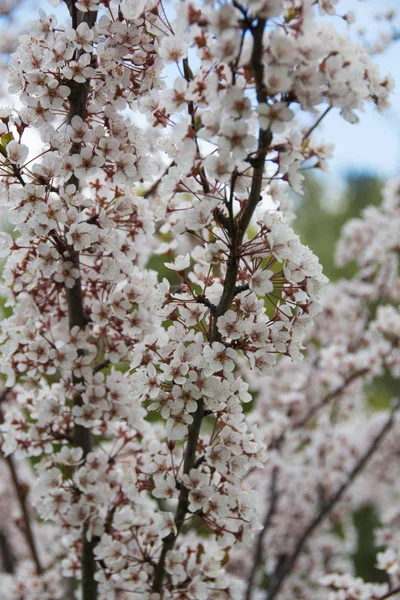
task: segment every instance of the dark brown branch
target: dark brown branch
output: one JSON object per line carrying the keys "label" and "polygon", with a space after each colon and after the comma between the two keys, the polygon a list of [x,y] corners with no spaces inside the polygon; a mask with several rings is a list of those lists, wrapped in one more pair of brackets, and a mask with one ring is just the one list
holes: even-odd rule
{"label": "dark brown branch", "polygon": [[[170,533],[164,540],[161,554],[157,565],[154,572],[153,589],[154,592],[160,592],[165,572],[164,566],[167,553],[172,550],[182,527],[189,505],[189,489],[181,483],[178,505],[175,515],[175,522],[177,530],[176,534]],[[183,473],[187,475],[194,466],[196,462],[196,450],[202,422],[204,414],[204,400],[200,399],[195,413],[193,417],[193,423],[189,426],[188,439],[185,451],[185,455]]]}
{"label": "dark brown branch", "polygon": [[97,373],[106,368],[111,364],[111,361],[107,359],[108,360],[104,360],[96,365],[93,369],[93,373]]}
{"label": "dark brown branch", "polygon": [[[237,225],[232,221],[230,229],[230,250],[227,265],[227,269],[222,296],[214,312],[210,343],[220,340],[220,336],[217,326],[217,320],[228,310],[235,295],[239,265],[239,252],[246,231],[259,201],[263,182],[263,174],[266,156],[272,139],[271,131],[260,130],[257,151],[255,156],[251,161],[253,168],[252,184],[247,202],[243,212],[239,215]],[[182,527],[189,505],[189,490],[181,483],[177,509],[175,515],[176,534],[172,533],[164,539],[161,553],[154,571],[153,592],[161,593],[165,571],[165,561],[168,551],[172,550]],[[258,102],[265,102],[266,94],[263,82],[262,41],[265,24],[265,20],[260,19],[252,31],[254,42],[251,63],[256,84]],[[200,399],[197,404],[197,408],[193,416],[193,422],[189,428],[184,461],[183,473],[187,475],[196,463],[196,451],[201,427],[204,416],[204,400]],[[209,185],[205,177],[205,172],[201,171],[200,175],[202,187],[205,194],[209,193]],[[186,79],[190,82],[191,76],[188,61],[184,59],[184,72]],[[189,103],[189,110],[195,130],[194,109],[193,103]]]}
{"label": "dark brown branch", "polygon": [[270,525],[275,512],[278,495],[277,490],[278,467],[276,465],[272,470],[270,490],[269,510],[268,510],[263,523],[263,527],[259,534],[256,545],[252,567],[248,580],[245,598],[245,600],[251,600],[253,592],[255,581],[260,564],[263,558],[263,548],[265,536]]}
{"label": "dark brown branch", "polygon": [[91,29],[94,25],[97,18],[97,11],[82,12],[77,9],[75,5],[77,0],[63,0],[67,6],[70,13],[73,28],[76,29],[82,22],[86,22]]}
{"label": "dark brown branch", "polygon": [[266,24],[266,19],[259,19],[256,24],[252,29],[253,42],[253,46],[251,58],[251,68],[254,76],[256,89],[257,102],[262,103],[266,102],[267,95],[264,82],[263,44],[263,37]]}
{"label": "dark brown branch", "polygon": [[[234,222],[233,215],[228,217],[224,215],[224,213],[217,207],[213,212],[214,217],[217,223],[228,232],[228,234],[232,235],[234,224]],[[231,211],[231,205],[230,207],[230,213]]]}
{"label": "dark brown branch", "polygon": [[245,291],[247,291],[251,288],[249,288],[249,284],[242,284],[244,285],[236,286],[235,285],[234,294],[235,292],[235,296]]}
{"label": "dark brown branch", "polygon": [[[82,330],[86,328],[88,321],[84,308],[81,277],[76,279],[72,288],[64,287],[68,309],[69,328],[78,327]],[[69,85],[71,92],[69,98],[70,103],[67,121],[70,124],[74,116],[78,116],[85,120],[87,109],[87,101],[89,90],[90,80],[86,80],[83,84],[72,80]],[[85,456],[92,450],[92,444],[90,430],[80,425],[76,425],[74,431],[74,445],[81,447]],[[91,28],[94,24],[97,13],[95,12],[82,13],[76,9],[74,1],[65,0],[70,12],[75,28],[82,22],[87,22]],[[79,253],[75,251],[71,250],[68,258],[72,262],[74,267],[80,271]],[[81,395],[77,395],[74,399],[74,406],[82,406],[82,400]],[[79,188],[79,182],[73,174],[68,182]],[[79,144],[75,144],[72,149],[72,154],[77,154],[80,150]],[[78,378],[74,383],[79,383]],[[75,15],[79,13],[79,18]]]}
{"label": "dark brown branch", "polygon": [[236,284],[239,270],[240,250],[245,234],[255,210],[259,202],[263,183],[263,175],[265,160],[272,138],[270,131],[260,130],[259,137],[257,156],[253,161],[253,170],[252,183],[247,203],[243,212],[239,215],[235,233],[232,232],[230,252],[227,263],[227,273],[225,278],[223,292],[219,303],[217,307],[212,329],[211,342],[220,340],[220,335],[217,326],[218,318],[224,314],[229,308],[236,293]]}
{"label": "dark brown branch", "polygon": [[[223,291],[213,322],[211,341],[218,341],[220,336],[217,326],[218,318],[224,314],[229,308],[235,295],[236,284],[239,270],[240,250],[246,232],[260,199],[263,185],[263,176],[265,161],[272,139],[271,131],[260,129],[259,134],[257,151],[251,161],[253,167],[252,182],[248,199],[244,208],[237,218],[237,224],[233,224],[231,235],[231,246],[227,264],[227,273],[225,279]],[[266,20],[260,19],[252,31],[254,41],[251,62],[252,71],[256,82],[257,99],[259,103],[266,101],[266,92],[263,81],[264,66],[262,60],[262,40]]]}
{"label": "dark brown branch", "polygon": [[[87,525],[83,527],[81,560],[82,576],[82,600],[97,600],[97,583],[95,579],[96,565],[94,553],[95,540],[87,541]],[[69,328],[78,327],[82,330],[86,328],[88,321],[85,313],[81,281],[79,276],[72,288],[64,287],[68,309]],[[67,122],[71,123],[73,117],[78,116],[84,120],[87,115],[87,102],[90,86],[90,80],[80,83],[73,80],[68,83],[71,91],[69,97],[69,108]],[[76,29],[81,23],[86,22],[91,29],[94,25],[97,17],[97,11],[82,12],[76,9],[75,0],[65,0],[71,16],[73,28]],[[75,446],[82,448],[85,458],[92,449],[92,437],[91,430],[75,423],[73,442]],[[80,271],[79,253],[71,250],[69,258],[75,267]],[[77,394],[74,399],[74,406],[81,406],[83,402],[81,394]],[[74,174],[68,182],[79,188],[79,182]],[[80,152],[80,144],[74,144],[70,153],[75,154]],[[73,377],[74,385],[81,383],[81,379]],[[76,52],[76,59],[84,51]]]}
{"label": "dark brown branch", "polygon": [[355,479],[363,469],[382,441],[393,425],[395,414],[400,406],[399,401],[393,408],[389,417],[367,450],[361,457],[350,472],[346,480],[322,507],[316,517],[310,522],[301,535],[291,555],[287,557],[273,574],[271,583],[267,591],[266,600],[271,600],[275,598],[285,580],[290,574],[295,566],[297,560],[309,538],[324,519],[331,511],[339,501]]}
{"label": "dark brown branch", "polygon": [[[168,551],[172,550],[182,527],[189,505],[189,490],[182,484],[180,484],[180,492],[174,520],[176,525],[177,533],[171,533],[164,539],[161,553],[157,564],[154,571],[153,588],[154,592],[160,593],[165,573],[165,561]],[[204,400],[200,398],[197,402],[197,408],[193,415],[193,421],[188,430],[188,437],[184,455],[183,474],[189,474],[190,470],[196,466],[196,452],[201,426],[204,416]],[[210,191],[210,187],[203,167],[200,170],[200,179],[203,192],[206,196]],[[187,58],[184,58],[183,65],[184,77],[188,83],[194,78]],[[194,102],[189,102],[188,109],[194,133],[196,131],[195,112]],[[199,153],[199,148],[197,138],[196,141],[197,152]],[[213,313],[211,306],[209,310]]]}
{"label": "dark brown branch", "polygon": [[400,586],[397,587],[392,589],[387,592],[387,593],[380,597],[379,598],[378,600],[385,600],[390,597],[394,595],[399,593],[400,595]]}
{"label": "dark brown branch", "polygon": [[14,165],[13,166],[13,171],[15,176],[21,184],[24,188],[26,184],[26,183],[21,174],[20,168]]}
{"label": "dark brown branch", "polygon": [[211,313],[214,315],[217,309],[216,305],[212,304],[204,295],[199,295],[195,298],[198,303],[208,307]]}

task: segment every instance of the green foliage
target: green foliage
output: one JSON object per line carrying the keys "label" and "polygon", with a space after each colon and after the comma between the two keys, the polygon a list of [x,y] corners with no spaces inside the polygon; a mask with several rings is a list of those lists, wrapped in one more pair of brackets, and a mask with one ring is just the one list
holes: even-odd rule
{"label": "green foliage", "polygon": [[358,542],[357,545],[357,550],[353,557],[355,570],[356,575],[367,581],[371,581],[380,583],[388,581],[387,574],[383,571],[379,570],[375,567],[376,559],[376,554],[378,550],[374,542],[374,529],[380,525],[373,506],[368,505],[359,509],[353,516],[354,521],[357,531]]}
{"label": "green foliage", "polygon": [[350,219],[359,217],[363,209],[372,204],[377,206],[381,201],[381,181],[371,176],[356,174],[349,174],[343,193],[338,192],[338,196],[334,207],[328,203],[327,197],[322,182],[314,178],[309,178],[306,183],[304,196],[297,198],[296,214],[297,218],[294,224],[294,228],[301,237],[302,242],[308,245],[319,258],[324,268],[324,273],[333,281],[341,277],[351,277],[355,271],[355,265],[349,265],[341,269],[336,266],[334,258],[335,247],[343,225]]}

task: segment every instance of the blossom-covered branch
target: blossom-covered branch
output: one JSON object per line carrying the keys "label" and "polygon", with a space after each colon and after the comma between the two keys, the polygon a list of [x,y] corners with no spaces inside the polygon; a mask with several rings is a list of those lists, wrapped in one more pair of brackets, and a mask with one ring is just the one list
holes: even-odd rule
{"label": "blossom-covered branch", "polygon": [[[82,330],[86,327],[88,320],[85,310],[81,282],[81,274],[79,253],[72,248],[65,251],[71,264],[71,268],[75,270],[77,276],[72,286],[64,286],[68,311],[68,319],[70,332],[76,327]],[[97,582],[95,578],[96,566],[94,554],[94,548],[99,539],[88,539],[88,528],[84,527],[83,532],[81,566],[82,570],[82,600],[97,600]],[[90,86],[90,79],[79,81],[73,79],[70,86],[69,103],[67,122],[70,127],[77,119],[84,122],[88,111],[87,102]],[[94,27],[98,11],[81,12],[76,6],[74,0],[66,0],[72,20],[73,28],[76,32],[78,27],[87,25],[89,31]],[[83,457],[86,458],[93,448],[91,430],[76,422],[74,430],[74,445],[82,449]],[[82,395],[79,391],[74,398],[74,406],[80,409],[85,403]],[[71,157],[80,157],[80,145],[77,141],[71,148]],[[74,375],[73,381],[77,388],[85,386],[85,380]],[[69,185],[73,185],[79,191],[79,180],[74,173],[69,181]],[[76,52],[75,58],[78,62],[84,53],[83,48]],[[78,355],[84,356],[85,352],[81,350]]]}

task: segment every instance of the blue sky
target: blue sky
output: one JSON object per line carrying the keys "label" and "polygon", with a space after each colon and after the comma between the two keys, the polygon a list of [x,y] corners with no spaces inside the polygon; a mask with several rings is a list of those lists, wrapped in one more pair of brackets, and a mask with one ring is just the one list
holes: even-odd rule
{"label": "blue sky", "polygon": [[[381,68],[383,74],[390,72],[396,83],[396,88],[392,96],[392,107],[383,114],[379,114],[372,106],[360,115],[360,123],[352,126],[339,116],[338,111],[332,111],[327,117],[317,135],[336,145],[334,157],[330,162],[331,175],[324,175],[326,184],[345,177],[348,172],[366,172],[383,177],[400,174],[400,40],[391,45],[384,53],[375,57]],[[374,40],[385,27],[374,19],[374,15],[387,9],[399,6],[399,0],[340,0],[338,8],[339,15],[352,10],[356,12],[357,18],[354,30],[360,27],[365,28],[368,39]],[[329,21],[346,33],[349,28],[342,19],[329,17]],[[44,0],[36,0],[35,4],[50,12],[61,13],[60,8],[54,9]],[[24,9],[19,16],[24,20],[34,18],[34,12],[28,11]],[[400,14],[396,21],[400,25]]]}
{"label": "blue sky", "polygon": [[[384,177],[400,174],[400,40],[395,42],[381,55],[377,55],[375,59],[384,74],[390,72],[396,83],[396,87],[392,95],[391,108],[383,114],[379,114],[373,107],[369,107],[364,113],[360,113],[360,123],[353,125],[349,124],[339,117],[337,112],[329,114],[319,134],[336,145],[335,155],[330,164],[332,173],[337,176],[345,174],[350,171],[362,172],[366,171]],[[398,0],[342,0],[338,6],[343,9],[343,13],[354,9],[358,15],[356,27],[360,26],[365,28],[369,39],[374,39],[384,27],[379,22],[375,22],[373,16],[378,12],[399,6]],[[400,14],[396,21],[400,25]],[[347,26],[342,29],[346,31]]]}

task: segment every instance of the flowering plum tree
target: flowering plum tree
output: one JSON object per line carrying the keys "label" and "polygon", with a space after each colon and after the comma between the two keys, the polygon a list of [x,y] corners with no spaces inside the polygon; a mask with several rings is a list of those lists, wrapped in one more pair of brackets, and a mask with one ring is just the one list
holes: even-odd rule
{"label": "flowering plum tree", "polygon": [[[360,269],[354,279],[328,285],[317,258],[293,231],[289,190],[301,191],[303,165],[325,168],[333,148],[313,138],[314,130],[331,109],[352,123],[367,102],[385,109],[392,86],[361,44],[340,34],[320,16],[335,15],[336,0],[254,0],[178,4],[171,23],[160,0],[64,0],[59,19],[42,11],[28,26],[9,68],[10,91],[18,95],[21,108],[0,110],[2,200],[17,235],[1,234],[7,318],[2,321],[1,370],[4,376],[1,411],[4,482],[1,502],[18,504],[13,515],[0,521],[1,589],[5,600],[107,599],[204,600],[295,598],[384,599],[397,591],[398,513],[388,512],[397,494],[399,440],[396,407],[375,413],[368,408],[368,384],[386,370],[395,379],[400,375],[399,254],[400,182],[388,185],[382,208],[374,208],[346,226],[338,250],[338,261],[356,260]],[[391,582],[375,585],[353,577],[351,559],[355,536],[350,516],[355,507],[371,499],[382,511],[380,567],[392,576]],[[148,263],[160,255],[170,276],[161,280]],[[29,147],[30,131],[41,137],[40,150]]]}

